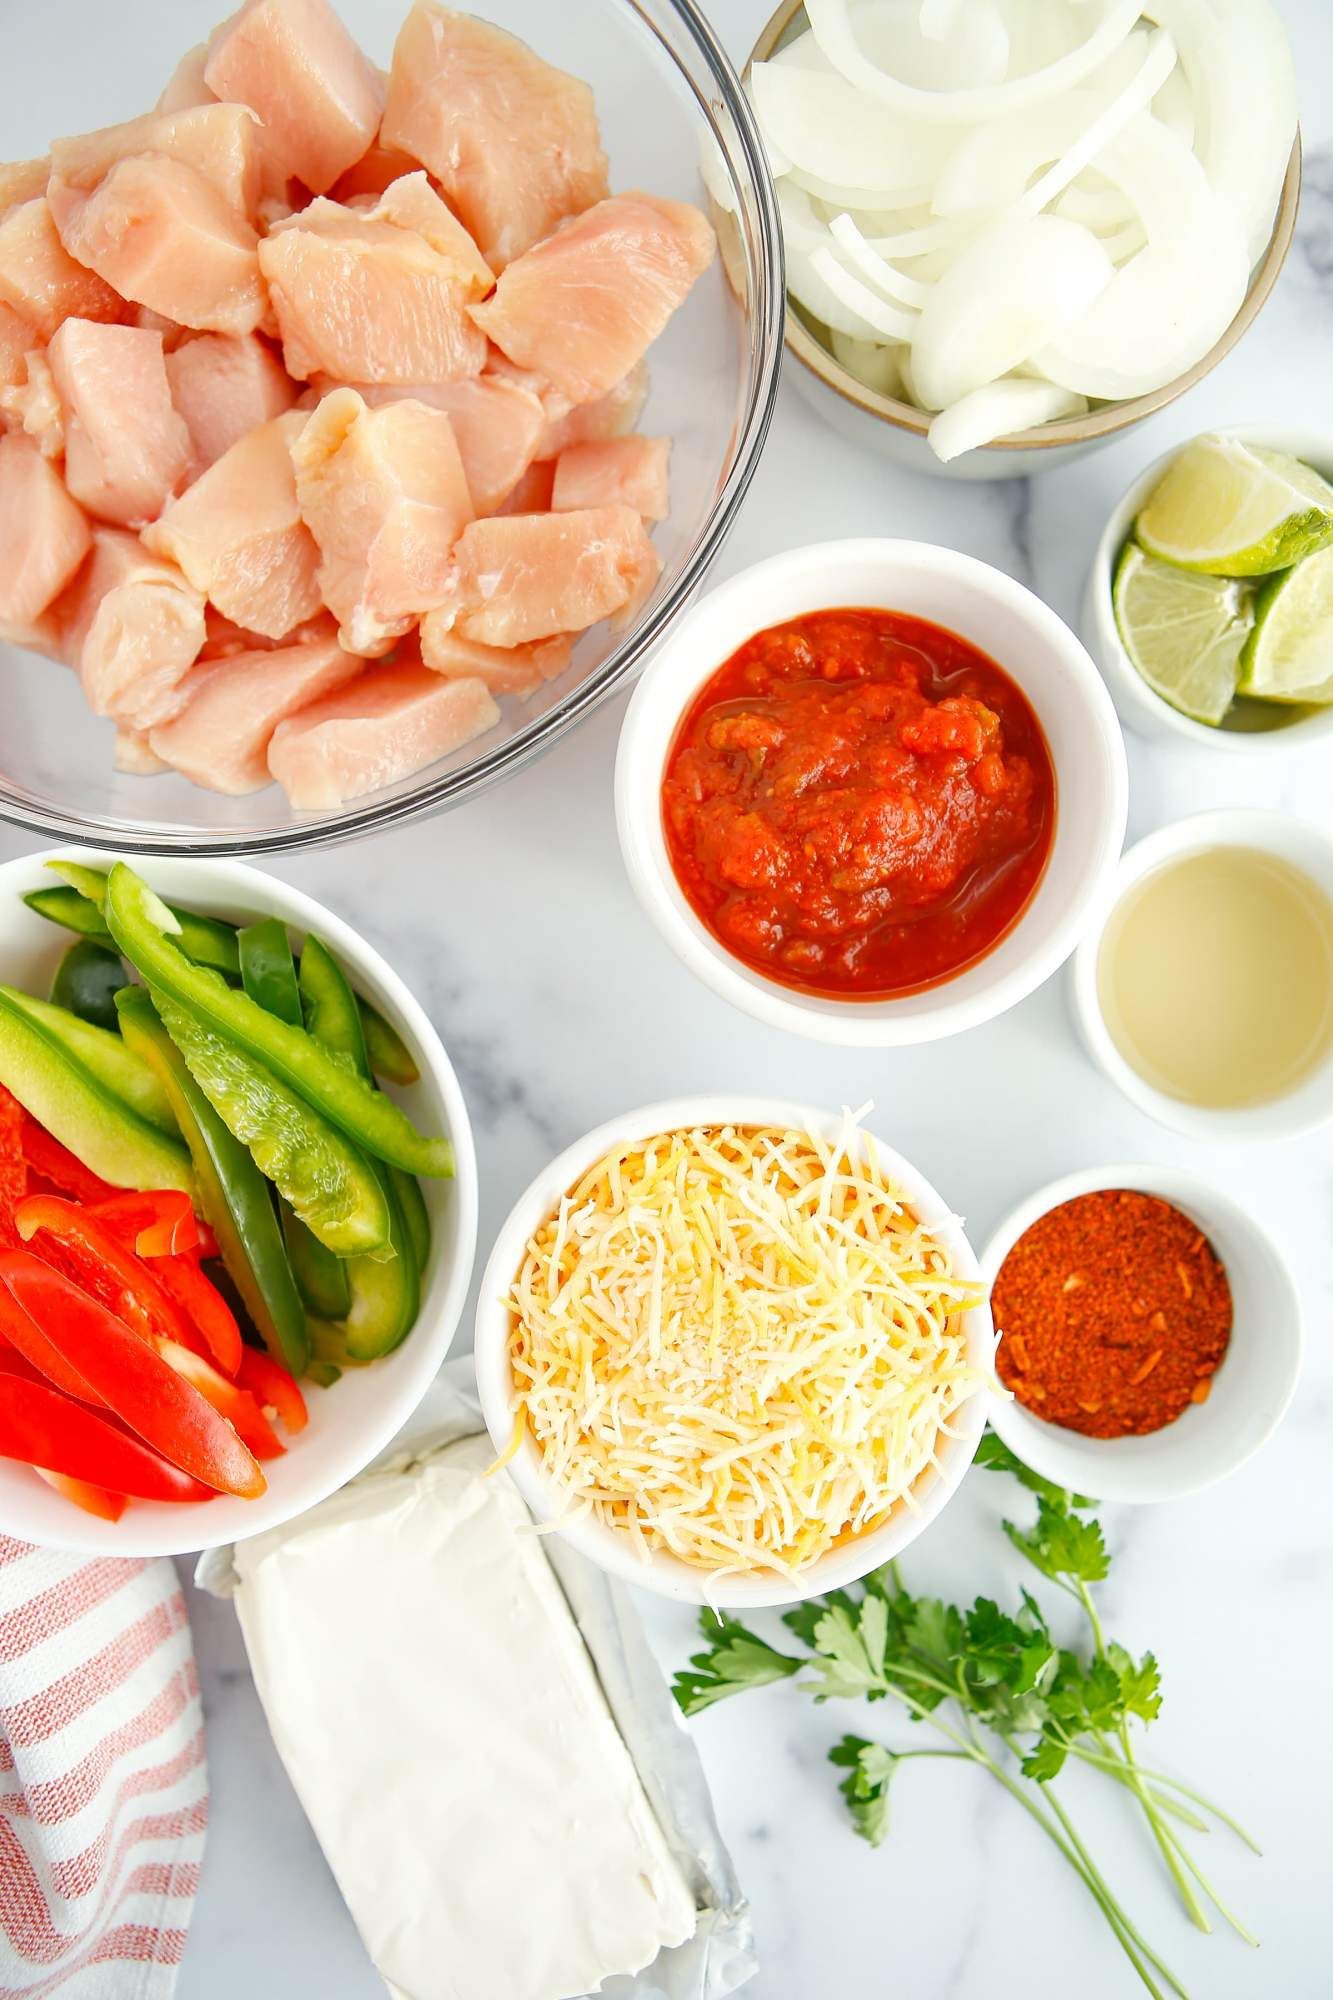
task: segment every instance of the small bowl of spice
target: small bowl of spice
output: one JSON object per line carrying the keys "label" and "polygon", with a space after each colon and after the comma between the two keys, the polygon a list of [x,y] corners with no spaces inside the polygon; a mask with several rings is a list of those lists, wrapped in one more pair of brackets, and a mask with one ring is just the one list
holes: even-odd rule
{"label": "small bowl of spice", "polygon": [[1176,1498],[1214,1483],[1240,1467],[1270,1437],[1291,1401],[1303,1353],[1301,1315],[1294,1284],[1278,1249],[1247,1208],[1181,1168],[1137,1165],[1093,1169],[1059,1179],[1024,1201],[993,1234],[982,1256],[999,1343],[990,1421],[1005,1443],[1035,1471],[1063,1486],[1112,1501],[1147,1502]]}

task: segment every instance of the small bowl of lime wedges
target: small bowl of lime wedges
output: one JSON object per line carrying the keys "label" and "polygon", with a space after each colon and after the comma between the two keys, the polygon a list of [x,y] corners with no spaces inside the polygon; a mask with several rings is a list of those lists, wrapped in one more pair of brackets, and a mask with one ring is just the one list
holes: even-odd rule
{"label": "small bowl of lime wedges", "polygon": [[1333,735],[1333,444],[1313,437],[1245,427],[1202,435],[1158,460],[1130,488],[1110,518],[1094,556],[1085,600],[1084,637],[1103,671],[1122,721],[1142,735],[1192,739],[1197,745],[1254,756],[1305,746]]}

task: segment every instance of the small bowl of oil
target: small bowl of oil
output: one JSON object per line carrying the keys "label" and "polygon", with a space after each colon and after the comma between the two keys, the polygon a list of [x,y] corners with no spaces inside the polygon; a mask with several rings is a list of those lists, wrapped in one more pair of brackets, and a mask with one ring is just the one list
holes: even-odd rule
{"label": "small bowl of oil", "polygon": [[1179,821],[1143,839],[1125,854],[1072,962],[1073,1002],[1083,1037],[1094,1060],[1131,1101],[1164,1125],[1194,1138],[1246,1141],[1293,1137],[1333,1119],[1333,836],[1283,813],[1239,810],[1207,813]]}

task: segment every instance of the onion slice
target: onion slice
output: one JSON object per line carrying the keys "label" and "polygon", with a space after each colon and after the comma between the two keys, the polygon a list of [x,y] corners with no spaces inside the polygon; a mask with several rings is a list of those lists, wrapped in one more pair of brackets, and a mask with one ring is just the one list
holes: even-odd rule
{"label": "onion slice", "polygon": [[865,341],[834,331],[829,338],[833,356],[845,370],[869,389],[888,398],[899,398],[902,393],[902,377],[898,358],[903,350],[898,347]]}
{"label": "onion slice", "polygon": [[794,167],[827,183],[886,191],[921,187],[936,175],[948,144],[948,135],[906,119],[885,119],[882,107],[839,75],[786,64],[759,62],[750,71],[749,86],[758,121],[767,142]]}
{"label": "onion slice", "polygon": [[[871,94],[903,116],[949,124],[982,119],[1044,103],[1083,80],[1125,40],[1144,11],[1139,0],[1108,0],[1107,9],[1087,39],[1075,50],[1042,69],[1008,81],[961,90],[925,91],[899,80],[870,60],[863,52],[852,24],[847,0],[806,0],[806,15],[821,51],[848,82]],[[1180,4],[1195,4],[1195,0],[1180,0]]]}
{"label": "onion slice", "polygon": [[916,315],[886,302],[845,268],[829,247],[822,247],[811,254],[810,261],[814,274],[840,301],[874,331],[889,340],[911,341],[915,332]]}
{"label": "onion slice", "polygon": [[864,237],[851,217],[844,213],[834,219],[830,226],[831,235],[848,260],[879,293],[892,301],[918,310],[929,296],[930,286],[896,271]]}
{"label": "onion slice", "polygon": [[1020,205],[1032,214],[1040,211],[1064,191],[1084,168],[1094,163],[1102,151],[1140,111],[1144,111],[1177,64],[1176,46],[1168,31],[1159,29],[1151,40],[1138,74],[1034,185],[1024,191]]}
{"label": "onion slice", "polygon": [[934,417],[926,435],[937,457],[946,463],[997,438],[1022,432],[1044,423],[1086,413],[1086,399],[1053,383],[1012,377],[996,381],[970,393]]}

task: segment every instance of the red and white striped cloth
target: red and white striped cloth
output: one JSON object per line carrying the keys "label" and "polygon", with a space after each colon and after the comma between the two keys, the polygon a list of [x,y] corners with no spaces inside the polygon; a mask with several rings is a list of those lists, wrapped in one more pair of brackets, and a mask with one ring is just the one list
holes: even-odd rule
{"label": "red and white striped cloth", "polygon": [[171,1562],[99,1559],[32,1547],[0,1536],[0,2000],[167,2000],[175,1984],[198,1878],[209,1806],[202,1711],[186,1609]]}

